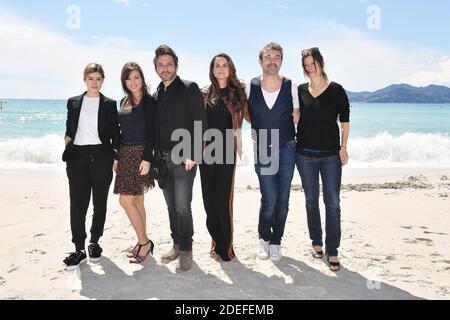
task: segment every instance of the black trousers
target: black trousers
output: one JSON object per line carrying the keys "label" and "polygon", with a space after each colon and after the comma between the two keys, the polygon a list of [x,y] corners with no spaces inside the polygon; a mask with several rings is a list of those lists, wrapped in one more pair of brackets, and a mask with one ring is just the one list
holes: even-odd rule
{"label": "black trousers", "polygon": [[233,248],[233,206],[234,184],[235,164],[201,164],[200,169],[203,200],[207,218],[206,222],[207,228],[212,238],[212,246],[211,250],[218,254],[222,260],[227,261],[232,260],[235,256]]}
{"label": "black trousers", "polygon": [[86,237],[85,224],[86,216],[90,201],[91,193],[93,198],[93,214],[92,225],[90,231],[91,234],[90,243],[97,243],[99,239],[103,234],[107,208],[107,201],[109,190],[113,175],[112,171],[113,157],[109,146],[96,145],[94,146],[75,146],[70,158],[67,162],[66,172],[69,180],[70,196],[70,220],[72,235],[72,241],[75,245],[77,251],[85,249],[85,241]]}

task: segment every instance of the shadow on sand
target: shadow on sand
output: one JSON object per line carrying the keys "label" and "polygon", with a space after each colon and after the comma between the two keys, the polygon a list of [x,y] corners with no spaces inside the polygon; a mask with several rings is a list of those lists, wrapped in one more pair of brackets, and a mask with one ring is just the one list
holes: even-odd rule
{"label": "shadow on sand", "polygon": [[[343,267],[335,276],[330,276],[312,268],[302,262],[289,257],[285,257],[274,265],[292,280],[287,283],[283,278],[276,276],[269,277],[244,265],[238,260],[226,263],[220,263],[220,267],[226,276],[221,279],[216,276],[205,272],[194,262],[191,269],[182,273],[174,273],[164,265],[158,264],[154,257],[149,257],[141,269],[135,271],[131,274],[126,273],[108,258],[104,257],[95,267],[87,265],[83,266],[80,273],[82,287],[80,294],[85,297],[92,299],[115,299],[126,300],[131,299],[194,300],[246,300],[259,299],[263,300],[332,299],[376,299],[380,300],[393,299],[405,300],[416,299],[422,299],[386,283],[379,283],[375,285],[368,279],[359,274]],[[94,267],[103,269],[102,275],[94,271]],[[258,263],[273,263],[269,261],[258,261]]]}

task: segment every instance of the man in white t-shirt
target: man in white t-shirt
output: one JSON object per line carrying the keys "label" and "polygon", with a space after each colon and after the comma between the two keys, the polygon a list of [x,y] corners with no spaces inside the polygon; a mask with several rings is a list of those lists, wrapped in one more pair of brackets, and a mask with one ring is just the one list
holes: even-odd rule
{"label": "man in white t-shirt", "polygon": [[300,117],[297,87],[292,81],[279,75],[283,57],[283,50],[279,44],[270,43],[261,50],[259,56],[259,61],[263,72],[262,76],[254,78],[247,84],[246,89],[248,100],[249,113],[252,127],[252,133],[256,146],[255,151],[257,155],[255,165],[255,170],[258,176],[261,194],[261,204],[259,214],[258,232],[259,236],[258,258],[265,260],[269,258],[274,261],[279,261],[282,256],[280,248],[288,211],[290,190],[291,183],[295,167],[295,125]]}

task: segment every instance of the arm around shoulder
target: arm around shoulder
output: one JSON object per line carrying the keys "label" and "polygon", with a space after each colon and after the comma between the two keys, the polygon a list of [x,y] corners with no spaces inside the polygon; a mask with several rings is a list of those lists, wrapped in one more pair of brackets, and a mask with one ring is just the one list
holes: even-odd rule
{"label": "arm around shoulder", "polygon": [[203,130],[206,130],[207,118],[203,97],[201,92],[198,86],[195,82],[191,82],[187,89],[188,105],[191,114],[194,121],[201,121],[203,126]]}
{"label": "arm around shoulder", "polygon": [[144,106],[144,110],[146,118],[146,143],[142,159],[149,162],[152,162],[156,140],[156,112],[157,112],[155,99],[151,96],[148,96],[148,100],[146,102]]}

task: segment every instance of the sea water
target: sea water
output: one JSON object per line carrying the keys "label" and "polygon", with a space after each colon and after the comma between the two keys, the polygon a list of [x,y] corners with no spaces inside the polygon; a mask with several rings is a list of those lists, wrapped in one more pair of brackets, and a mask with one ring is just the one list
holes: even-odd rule
{"label": "sea water", "polygon": [[[348,150],[350,158],[349,167],[378,167],[382,168],[405,167],[450,168],[450,104],[378,104],[352,103],[350,115],[350,136],[348,144]],[[0,111],[0,168],[49,167],[62,164],[61,156],[64,146],[63,141],[67,109],[65,100],[7,100]],[[245,122],[243,135],[244,153],[239,165],[252,167],[253,163],[253,145],[250,138],[250,127]]]}

